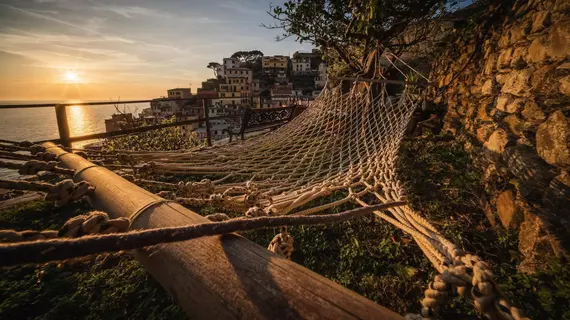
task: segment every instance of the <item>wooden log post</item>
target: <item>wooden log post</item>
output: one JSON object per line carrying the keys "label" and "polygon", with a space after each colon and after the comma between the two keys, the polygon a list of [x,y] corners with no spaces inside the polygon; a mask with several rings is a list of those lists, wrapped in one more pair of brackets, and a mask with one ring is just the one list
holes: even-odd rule
{"label": "wooden log post", "polygon": [[71,147],[72,145],[69,139],[70,137],[70,133],[67,115],[66,110],[66,105],[55,105],[55,110],[58,129],[60,139],[59,140],[62,145],[66,147]]}
{"label": "wooden log post", "polygon": [[202,104],[205,116],[206,130],[207,144],[208,146],[212,146],[211,129],[211,123],[210,123],[208,106],[205,102],[205,99],[203,99],[202,102]]}
{"label": "wooden log post", "polygon": [[[153,246],[133,253],[146,269],[170,294],[192,319],[403,319],[399,315],[297,264],[279,256],[236,234],[228,234],[220,236],[205,237],[182,242]],[[103,167],[97,166],[75,154],[69,153],[50,142],[44,144],[48,151],[57,155],[62,164],[76,171],[75,181],[85,180],[97,189],[87,199],[94,208],[107,212],[111,218],[131,217],[132,223],[131,229],[140,229],[175,226],[209,222],[209,220],[176,203],[165,200],[133,184]]]}

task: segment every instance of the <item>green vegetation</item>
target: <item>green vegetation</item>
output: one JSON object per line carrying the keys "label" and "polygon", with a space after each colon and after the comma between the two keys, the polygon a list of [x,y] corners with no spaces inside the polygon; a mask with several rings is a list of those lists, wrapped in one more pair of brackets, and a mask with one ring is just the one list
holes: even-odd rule
{"label": "green vegetation", "polygon": [[[116,137],[116,138],[107,139],[104,144],[103,149],[108,151],[123,150],[139,151],[142,150],[146,151],[171,150],[189,149],[199,145],[202,143],[195,137],[194,133],[187,134],[178,126],[152,130],[139,133]],[[163,120],[163,124],[176,122],[176,118],[172,117],[171,119]]]}
{"label": "green vegetation", "polygon": [[[516,268],[522,257],[517,253],[517,233],[491,228],[478,204],[479,175],[461,144],[456,141],[441,141],[423,139],[403,142],[398,165],[400,177],[406,185],[412,206],[427,216],[451,240],[468,251],[475,252],[492,264],[498,282],[506,294],[533,319],[570,319],[570,268],[554,260],[543,272],[533,275],[518,274]],[[125,254],[91,259],[59,265],[29,266],[0,271],[0,319],[116,319],[120,318],[181,319],[186,316],[136,261]],[[436,272],[409,236],[388,224],[372,217],[334,225],[315,227],[297,227],[288,229],[295,238],[293,260],[401,314],[420,311],[419,301],[427,284]],[[60,209],[37,201],[0,212],[0,228],[29,229],[58,228],[69,217],[90,210],[86,204],[80,202]],[[454,319],[460,315],[475,315],[471,302],[456,297],[445,311],[445,318]],[[278,229],[243,233],[246,237],[266,247]],[[336,192],[323,202],[344,197],[342,193]],[[208,207],[201,210],[202,215],[216,212],[215,208]],[[331,210],[337,213],[350,207],[346,205]],[[162,177],[167,182],[175,177]]]}
{"label": "green vegetation", "polygon": [[[0,319],[182,319],[186,319],[185,314],[167,295],[162,289],[145,271],[139,263],[126,254],[96,256],[60,264],[53,263],[36,266],[26,266],[8,269],[0,269]],[[24,204],[0,212],[0,229],[37,230],[58,228],[70,217],[88,212],[90,208],[86,202],[74,203],[62,208],[56,208],[47,203],[38,201]]]}
{"label": "green vegetation", "polygon": [[276,6],[270,6],[269,14],[274,20],[274,25],[265,25],[266,28],[279,30],[283,33],[277,37],[278,40],[293,37],[300,42],[307,42],[322,50],[329,67],[329,76],[337,76],[348,73],[357,74],[365,78],[372,77],[377,71],[379,53],[388,50],[397,55],[425,40],[429,37],[431,30],[429,22],[434,19],[457,9],[458,2],[454,0],[365,0],[361,1],[341,0],[292,0]]}

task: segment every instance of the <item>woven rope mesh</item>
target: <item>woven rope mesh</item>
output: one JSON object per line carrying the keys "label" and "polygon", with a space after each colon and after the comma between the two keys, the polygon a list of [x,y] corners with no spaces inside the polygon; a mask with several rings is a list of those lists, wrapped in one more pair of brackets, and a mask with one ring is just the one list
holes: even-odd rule
{"label": "woven rope mesh", "polygon": [[[417,87],[402,86],[402,91],[395,96],[388,96],[385,83],[381,83],[373,89],[353,89],[343,94],[339,88],[327,89],[300,115],[286,125],[271,133],[250,139],[242,143],[216,147],[183,153],[141,153],[136,156],[153,161],[153,173],[191,174],[214,174],[242,176],[244,183],[219,183],[214,186],[214,194],[226,193],[225,201],[243,209],[253,204],[277,214],[288,213],[309,201],[337,190],[358,190],[361,197],[371,191],[378,191],[391,200],[399,198],[401,190],[395,175],[394,165],[399,144],[409,119],[417,104],[416,95],[409,93]],[[199,198],[211,198],[208,193],[187,195]],[[253,194],[257,200],[246,202],[246,196]]]}

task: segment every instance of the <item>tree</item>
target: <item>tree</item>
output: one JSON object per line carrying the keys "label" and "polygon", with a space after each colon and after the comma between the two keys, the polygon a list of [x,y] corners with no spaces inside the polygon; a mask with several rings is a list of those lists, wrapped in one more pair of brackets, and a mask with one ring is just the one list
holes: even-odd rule
{"label": "tree", "polygon": [[284,32],[277,37],[277,41],[290,37],[295,37],[298,42],[308,42],[321,49],[326,59],[338,63],[344,68],[353,73],[358,73],[365,76],[372,76],[380,54],[385,50],[389,50],[395,54],[399,54],[408,47],[418,43],[426,36],[426,28],[421,27],[435,17],[446,13],[456,5],[455,1],[445,0],[289,0],[281,6],[270,6],[268,13],[277,21],[274,25],[262,25],[271,29],[280,29]]}
{"label": "tree", "polygon": [[218,76],[217,74],[219,69],[221,66],[221,64],[216,62],[210,62],[209,64],[208,62],[207,68],[208,68],[212,69],[214,73],[214,77],[217,78]]}
{"label": "tree", "polygon": [[230,57],[240,59],[240,62],[250,62],[252,63],[259,60],[259,62],[264,55],[261,51],[257,50],[254,50],[250,51],[237,51]]}

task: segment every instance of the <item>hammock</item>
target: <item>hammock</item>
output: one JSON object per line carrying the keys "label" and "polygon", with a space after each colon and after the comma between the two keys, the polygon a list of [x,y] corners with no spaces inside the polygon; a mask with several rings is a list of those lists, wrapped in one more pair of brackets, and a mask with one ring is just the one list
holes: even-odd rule
{"label": "hammock", "polygon": [[[350,91],[345,93],[339,88],[325,88],[321,94],[302,114],[276,131],[237,143],[181,152],[132,152],[116,154],[117,159],[127,163],[146,162],[135,169],[139,177],[151,174],[203,175],[221,175],[225,177],[215,181],[204,179],[198,182],[180,182],[178,185],[138,179],[142,183],[148,182],[168,187],[175,191],[173,197],[178,202],[196,207],[211,205],[248,216],[311,215],[350,202],[363,207],[405,201],[405,192],[396,174],[395,165],[398,149],[410,117],[420,102],[420,91],[418,85],[403,81],[397,94],[389,94],[388,85],[393,82],[386,80],[375,80],[373,85],[358,86],[358,80]],[[409,318],[437,318],[440,308],[452,291],[472,297],[478,310],[490,319],[522,319],[520,311],[511,305],[495,284],[489,265],[476,256],[464,252],[445,238],[422,216],[405,204],[383,210],[374,211],[375,215],[410,234],[439,273],[426,289],[421,316],[408,314]],[[334,192],[347,195],[342,199],[315,206],[317,199],[324,200]],[[405,75],[391,60],[387,59],[393,67]],[[287,234],[279,234],[286,239]]]}
{"label": "hammock", "polygon": [[[211,205],[248,216],[279,215],[304,215],[313,214],[349,202],[366,207],[374,204],[405,200],[405,193],[395,171],[397,152],[409,119],[420,102],[419,87],[405,81],[397,95],[389,95],[386,81],[379,80],[377,85],[355,86],[346,94],[339,88],[326,88],[316,100],[299,116],[274,132],[252,138],[240,143],[203,148],[187,152],[131,152],[130,156],[145,163],[137,169],[140,175],[151,174],[226,175],[222,179],[215,181],[204,179],[199,182],[180,183],[176,192],[176,201],[195,207]],[[439,306],[444,303],[451,290],[456,289],[460,294],[472,296],[478,310],[492,319],[521,319],[520,311],[509,304],[492,280],[493,276],[488,265],[476,256],[465,253],[445,238],[424,218],[408,206],[402,206],[375,212],[377,216],[410,234],[434,266],[440,273],[429,286],[422,301],[422,317],[435,319],[439,313]],[[325,204],[306,208],[314,200],[328,196],[334,192],[343,192],[347,197]],[[228,182],[236,177],[241,178],[242,182]]]}

